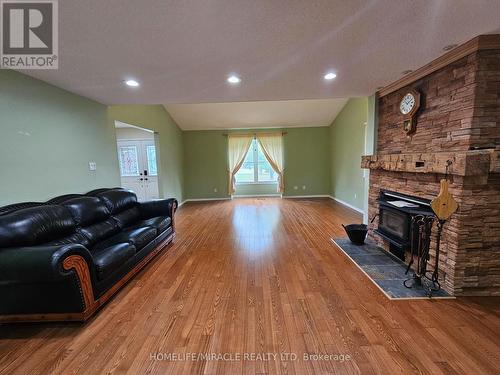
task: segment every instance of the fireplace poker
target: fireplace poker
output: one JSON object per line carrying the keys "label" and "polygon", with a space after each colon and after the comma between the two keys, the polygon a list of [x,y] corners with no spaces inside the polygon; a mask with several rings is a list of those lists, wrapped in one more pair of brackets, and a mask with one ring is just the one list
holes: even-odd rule
{"label": "fireplace poker", "polygon": [[[408,273],[414,261],[415,254],[417,259],[417,265],[412,277],[404,281],[404,286],[411,289],[413,286],[407,283],[412,280],[415,285],[422,285],[422,278],[426,278],[427,270],[427,265],[429,258],[431,231],[434,219],[433,216],[416,215],[412,219],[412,238],[411,257],[406,272]],[[427,288],[429,293],[431,288]],[[418,243],[414,246],[416,241]]]}

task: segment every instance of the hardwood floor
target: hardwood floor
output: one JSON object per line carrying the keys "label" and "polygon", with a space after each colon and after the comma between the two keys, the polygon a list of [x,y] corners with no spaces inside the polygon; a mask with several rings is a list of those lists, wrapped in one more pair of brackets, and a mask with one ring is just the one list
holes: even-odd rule
{"label": "hardwood floor", "polygon": [[[0,374],[237,374],[292,374],[373,373],[478,374],[497,373],[500,360],[500,298],[460,298],[456,300],[390,301],[330,241],[330,236],[344,236],[341,223],[359,222],[358,214],[328,199],[305,200],[265,198],[203,203],[187,203],[179,209],[177,216],[177,237],[173,246],[161,254],[133,280],[87,324],[57,323],[0,325]],[[303,353],[332,356],[306,360]],[[213,359],[194,358],[200,353],[213,353]],[[281,359],[279,353],[292,353],[297,359]],[[261,358],[249,356],[265,353]]]}

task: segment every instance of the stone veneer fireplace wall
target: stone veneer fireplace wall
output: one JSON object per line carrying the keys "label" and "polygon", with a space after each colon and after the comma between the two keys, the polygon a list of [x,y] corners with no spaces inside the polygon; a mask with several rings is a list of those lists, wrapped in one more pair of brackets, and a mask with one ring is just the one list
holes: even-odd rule
{"label": "stone veneer fireplace wall", "polygon": [[[436,197],[439,191],[439,182],[444,176],[446,159],[452,161],[449,178],[451,192],[459,204],[459,209],[445,225],[441,242],[440,277],[443,286],[447,291],[456,295],[500,295],[500,170],[499,166],[500,142],[500,48],[477,48],[467,55],[407,85],[378,98],[378,114],[377,155],[363,158],[362,167],[371,169],[369,193],[369,218],[375,217],[379,210],[377,199],[381,188],[429,199]],[[408,138],[402,129],[402,118],[399,112],[399,103],[402,97],[410,89],[416,89],[421,93],[422,105],[417,115],[417,132]],[[387,250],[389,245],[372,231],[378,225],[376,220],[370,231],[370,237]],[[431,247],[431,265],[434,261],[435,238]],[[416,159],[424,162],[415,165]]]}

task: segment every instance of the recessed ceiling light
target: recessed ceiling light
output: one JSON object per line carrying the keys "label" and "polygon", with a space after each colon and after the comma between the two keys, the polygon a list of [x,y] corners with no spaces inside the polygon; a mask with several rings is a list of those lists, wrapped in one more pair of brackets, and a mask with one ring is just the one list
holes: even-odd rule
{"label": "recessed ceiling light", "polygon": [[135,80],[131,79],[127,80],[126,79],[125,84],[128,86],[133,87],[137,87],[139,86],[139,82]]}
{"label": "recessed ceiling light", "polygon": [[227,78],[227,82],[231,83],[232,84],[237,84],[241,82],[241,78],[235,75],[232,75]]}
{"label": "recessed ceiling light", "polygon": [[331,80],[335,79],[337,75],[335,73],[331,72],[330,72],[324,75],[324,77],[325,80]]}
{"label": "recessed ceiling light", "polygon": [[444,47],[443,48],[444,51],[449,51],[458,46],[456,45],[458,44],[451,44],[449,45],[448,45]]}
{"label": "recessed ceiling light", "polygon": [[414,71],[410,69],[408,70],[406,70],[401,73],[404,75],[406,75]]}

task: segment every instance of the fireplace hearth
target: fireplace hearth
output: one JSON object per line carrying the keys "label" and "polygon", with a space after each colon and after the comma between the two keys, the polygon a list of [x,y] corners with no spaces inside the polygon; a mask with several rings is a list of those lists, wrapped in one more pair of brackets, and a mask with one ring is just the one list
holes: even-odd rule
{"label": "fireplace hearth", "polygon": [[379,208],[378,217],[379,215],[378,227],[374,232],[385,240],[389,242],[389,251],[400,259],[405,261],[405,253],[411,249],[412,245],[411,227],[413,219],[416,215],[429,216],[434,215],[430,206],[430,200],[412,196],[388,190],[381,190],[378,198]]}

